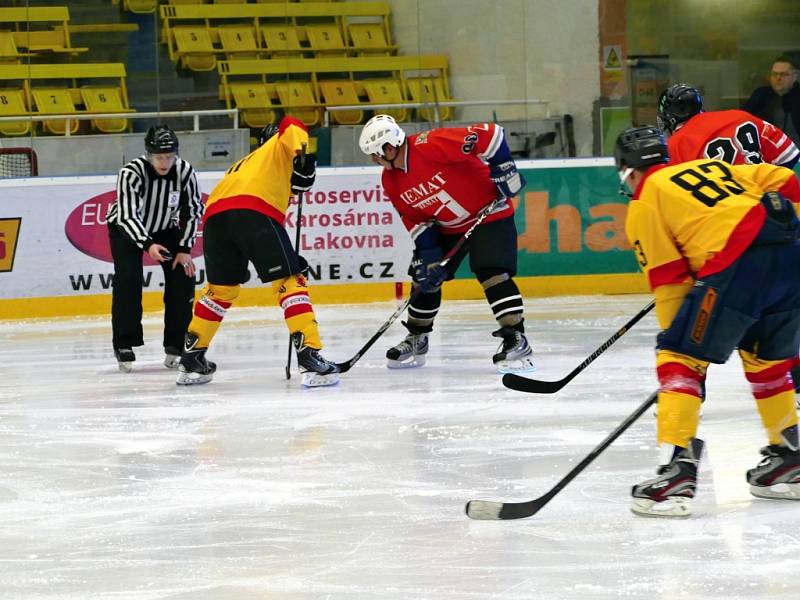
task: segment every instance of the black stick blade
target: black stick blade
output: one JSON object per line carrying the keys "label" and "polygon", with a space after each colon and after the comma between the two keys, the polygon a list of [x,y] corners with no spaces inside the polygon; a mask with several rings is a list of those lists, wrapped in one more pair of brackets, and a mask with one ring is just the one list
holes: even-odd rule
{"label": "black stick blade", "polygon": [[505,373],[502,378],[502,382],[504,386],[512,390],[530,393],[551,394],[557,392],[565,386],[569,379],[556,381],[544,381],[526,378],[516,374],[510,373]]}
{"label": "black stick blade", "polygon": [[474,500],[468,502],[466,506],[466,513],[469,518],[477,520],[509,520],[526,518],[535,514],[544,504],[540,499],[535,500],[515,503]]}

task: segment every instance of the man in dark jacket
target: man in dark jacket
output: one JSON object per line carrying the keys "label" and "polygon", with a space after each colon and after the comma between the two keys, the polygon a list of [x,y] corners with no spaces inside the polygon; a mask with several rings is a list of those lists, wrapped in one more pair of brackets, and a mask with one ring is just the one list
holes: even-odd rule
{"label": "man in dark jacket", "polygon": [[744,110],[774,125],[782,130],[794,141],[796,145],[800,145],[800,86],[797,81],[797,73],[791,59],[786,56],[779,56],[773,63],[769,78],[770,85],[757,88],[743,106]]}

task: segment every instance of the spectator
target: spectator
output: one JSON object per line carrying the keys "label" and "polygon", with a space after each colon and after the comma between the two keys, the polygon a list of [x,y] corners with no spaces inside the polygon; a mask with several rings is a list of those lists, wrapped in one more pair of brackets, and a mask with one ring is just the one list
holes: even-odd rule
{"label": "spectator", "polygon": [[796,145],[800,145],[800,86],[798,86],[795,66],[790,58],[784,55],[777,58],[773,63],[769,78],[770,85],[757,88],[743,106],[744,110],[773,124],[789,135]]}

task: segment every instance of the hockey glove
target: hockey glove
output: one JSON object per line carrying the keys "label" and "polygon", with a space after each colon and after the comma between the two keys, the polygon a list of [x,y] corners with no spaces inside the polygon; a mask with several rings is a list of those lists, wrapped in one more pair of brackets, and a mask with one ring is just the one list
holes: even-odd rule
{"label": "hockey glove", "polygon": [[490,164],[490,177],[500,193],[506,198],[510,198],[515,196],[526,186],[526,180],[518,171],[513,159],[499,164]]}
{"label": "hockey glove", "polygon": [[410,271],[413,281],[418,285],[423,293],[429,293],[437,291],[446,279],[448,275],[446,269],[439,264],[442,259],[442,249],[437,247],[421,249],[415,249],[413,255],[409,271]]}
{"label": "hockey glove", "polygon": [[309,264],[306,259],[301,255],[299,254],[297,255],[299,267],[299,273],[307,279],[309,274],[310,268]]}
{"label": "hockey glove", "polygon": [[309,191],[315,182],[316,158],[312,153],[305,156],[305,161],[302,165],[302,156],[295,156],[293,163],[293,170],[291,178],[291,190],[293,194]]}

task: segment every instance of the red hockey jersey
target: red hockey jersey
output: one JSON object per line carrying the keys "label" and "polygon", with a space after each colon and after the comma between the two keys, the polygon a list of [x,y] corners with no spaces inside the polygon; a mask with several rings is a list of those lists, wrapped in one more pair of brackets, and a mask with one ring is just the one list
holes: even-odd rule
{"label": "red hockey jersey", "polygon": [[785,165],[797,159],[800,151],[788,136],[774,126],[744,111],[738,110],[727,110],[700,113],[694,116],[675,132],[669,139],[668,144],[671,164],[706,158],[721,160],[730,164],[757,164],[765,162],[777,165]]}
{"label": "red hockey jersey", "polygon": [[[441,128],[409,136],[405,149],[405,169],[384,169],[382,177],[382,184],[385,192],[400,215],[405,226],[411,232],[417,224],[434,221],[446,235],[465,232],[476,219],[476,214],[500,194],[489,176],[489,167],[484,161],[493,157],[504,138],[503,128],[495,123],[473,125],[467,128]],[[495,221],[513,214],[513,205],[502,201],[497,208],[486,218],[485,222]]]}

